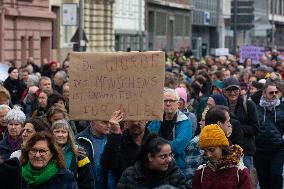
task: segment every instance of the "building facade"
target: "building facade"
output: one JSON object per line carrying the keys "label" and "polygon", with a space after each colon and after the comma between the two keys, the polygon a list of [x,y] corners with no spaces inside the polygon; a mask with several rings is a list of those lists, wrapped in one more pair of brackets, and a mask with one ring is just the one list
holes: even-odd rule
{"label": "building facade", "polygon": [[146,44],[147,34],[145,31],[145,0],[116,0],[114,7],[114,19],[115,41],[115,51],[139,50],[143,50],[147,49]]}
{"label": "building facade", "polygon": [[84,5],[84,28],[87,35],[88,42],[87,47],[87,51],[89,52],[102,51],[114,51],[115,40],[114,35],[113,12],[114,14],[114,0],[85,0]]}
{"label": "building facade", "polygon": [[271,48],[275,48],[279,49],[284,50],[284,0],[270,0],[268,1],[269,15],[269,20],[272,26],[272,29],[268,37],[269,38],[271,39],[269,45]]}
{"label": "building facade", "polygon": [[50,11],[49,6],[49,0],[43,0],[34,1],[20,0],[16,1],[10,0],[0,0],[0,12],[1,16],[0,21],[0,33],[1,37],[0,48],[0,62],[15,61],[17,66],[25,65],[28,57],[33,57],[36,64],[41,64],[42,60],[45,58],[50,61],[51,57],[51,51],[52,29],[52,20],[55,19],[55,15]]}
{"label": "building facade", "polygon": [[192,0],[193,9],[192,14],[192,50],[195,56],[198,57],[205,56],[209,54],[214,51],[215,48],[219,47],[219,41],[218,26],[220,23],[219,19],[221,12],[221,7],[219,6],[223,5],[217,0]]}
{"label": "building facade", "polygon": [[146,23],[148,35],[148,46],[149,50],[179,50],[182,48],[191,47],[191,11],[192,9],[191,4],[191,0],[148,0],[146,7]]}
{"label": "building facade", "polygon": [[[86,52],[110,51],[114,51],[115,40],[114,33],[113,14],[114,10],[113,8],[114,0],[83,0],[84,7],[83,8],[83,27],[88,41],[86,44]],[[76,42],[70,40],[75,37],[74,36],[78,28],[78,20],[76,25],[63,25],[62,18],[63,4],[75,4],[79,9],[79,0],[50,0],[50,4],[52,12],[56,15],[56,19],[54,20],[52,26],[53,34],[52,47],[52,54],[54,59],[62,62],[66,58],[67,54],[73,51],[73,47]],[[77,16],[80,14],[78,8]]]}

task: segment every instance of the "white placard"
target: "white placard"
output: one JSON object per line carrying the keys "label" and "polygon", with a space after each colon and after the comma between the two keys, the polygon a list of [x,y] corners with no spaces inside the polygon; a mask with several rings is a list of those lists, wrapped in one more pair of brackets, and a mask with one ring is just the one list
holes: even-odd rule
{"label": "white placard", "polygon": [[0,81],[5,81],[6,80],[8,76],[8,72],[9,66],[7,64],[1,63],[0,64]]}
{"label": "white placard", "polygon": [[215,49],[215,54],[216,56],[220,56],[229,55],[229,49],[227,48],[219,48]]}
{"label": "white placard", "polygon": [[62,25],[67,26],[76,26],[77,24],[77,4],[73,3],[69,3],[71,4],[62,4]]}

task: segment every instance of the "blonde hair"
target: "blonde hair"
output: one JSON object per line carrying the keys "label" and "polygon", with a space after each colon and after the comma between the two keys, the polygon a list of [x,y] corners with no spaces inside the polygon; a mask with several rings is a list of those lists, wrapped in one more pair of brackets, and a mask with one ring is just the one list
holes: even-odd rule
{"label": "blonde hair", "polygon": [[62,120],[58,120],[53,123],[51,127],[51,131],[53,132],[53,130],[61,128],[66,130],[68,133],[68,137],[67,142],[70,146],[70,147],[74,154],[78,155],[78,151],[76,145],[74,134],[72,130],[70,125],[67,120],[63,119]]}
{"label": "blonde hair", "polygon": [[0,87],[0,99],[7,98],[5,99],[10,99],[10,95],[9,91],[5,88],[4,87]]}

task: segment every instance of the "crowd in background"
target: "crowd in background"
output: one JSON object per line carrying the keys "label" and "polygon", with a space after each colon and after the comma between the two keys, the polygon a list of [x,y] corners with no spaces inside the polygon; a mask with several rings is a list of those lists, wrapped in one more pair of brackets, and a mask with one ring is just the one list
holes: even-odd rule
{"label": "crowd in background", "polygon": [[119,110],[115,111],[109,121],[101,121],[93,120],[77,121],[69,119],[69,78],[68,71],[70,63],[68,55],[62,64],[56,61],[47,62],[46,59],[39,67],[30,56],[26,64],[18,69],[11,61],[8,71],[9,77],[0,85],[0,157],[2,163],[0,167],[0,183],[5,183],[6,188],[82,188],[185,188],[202,189],[217,188],[248,189],[260,187],[260,189],[279,189],[283,188],[284,141],[284,80],[284,54],[274,50],[264,52],[257,63],[248,58],[240,62],[240,55],[214,56],[207,56],[200,59],[193,57],[191,50],[166,51],[165,63],[164,116],[162,121],[124,121],[124,113]]}

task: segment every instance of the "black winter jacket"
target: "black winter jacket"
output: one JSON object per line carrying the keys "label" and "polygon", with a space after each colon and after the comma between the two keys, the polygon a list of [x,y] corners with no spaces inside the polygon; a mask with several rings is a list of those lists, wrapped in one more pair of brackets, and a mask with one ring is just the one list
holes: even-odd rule
{"label": "black winter jacket", "polygon": [[258,152],[267,153],[272,153],[280,151],[278,150],[283,150],[284,144],[282,137],[284,133],[284,105],[282,104],[281,104],[275,108],[275,112],[274,110],[270,111],[258,105],[258,118],[260,122],[260,127],[258,135],[256,137],[256,149]]}
{"label": "black winter jacket", "polygon": [[239,146],[243,146],[244,139],[244,135],[241,125],[239,121],[231,117],[232,133],[230,137],[229,136],[229,140],[230,140],[232,144],[238,144]]}
{"label": "black winter jacket", "polygon": [[22,96],[22,95],[26,88],[26,84],[21,80],[12,80],[9,76],[4,82],[4,86],[9,92],[11,96],[11,101],[13,105],[18,104],[20,104],[20,100]]}
{"label": "black winter jacket", "polygon": [[244,154],[247,155],[254,155],[255,151],[256,151],[255,144],[255,137],[257,134],[259,126],[259,122],[258,122],[256,106],[254,102],[250,100],[246,100],[246,109],[244,106],[244,102],[242,97],[239,97],[238,100],[237,104],[233,113],[233,115],[240,123],[240,125],[243,131],[244,136],[244,140],[242,146],[241,146],[244,150]]}
{"label": "black winter jacket", "polygon": [[77,185],[73,174],[68,170],[64,168],[60,169],[58,171],[51,179],[44,183],[38,186],[30,186],[22,177],[22,189],[61,189],[77,189]]}
{"label": "black winter jacket", "polygon": [[77,183],[78,185],[78,189],[94,189],[95,187],[95,183],[94,176],[92,170],[90,161],[85,151],[82,147],[78,146],[78,156],[77,156],[74,154],[73,154],[69,170],[73,173],[76,178]]}
{"label": "black winter jacket", "polygon": [[[121,176],[124,170],[125,171],[129,166],[133,166],[137,159],[136,159],[139,152],[140,148],[134,141],[128,130],[127,130],[122,134],[113,134],[109,135],[104,151],[101,158],[101,164],[105,170],[111,170],[113,175],[115,178],[116,185]],[[149,133],[147,129],[146,128],[145,132],[142,143],[143,142]]]}
{"label": "black winter jacket", "polygon": [[118,186],[117,184],[117,189],[149,189],[156,188],[163,185],[168,185],[179,188],[180,189],[185,189],[185,178],[181,173],[177,166],[176,166],[174,161],[170,164],[168,169],[166,172],[162,173],[157,171],[153,171],[148,169],[145,169],[140,161],[137,161],[134,166],[129,167],[123,174],[119,181]]}

